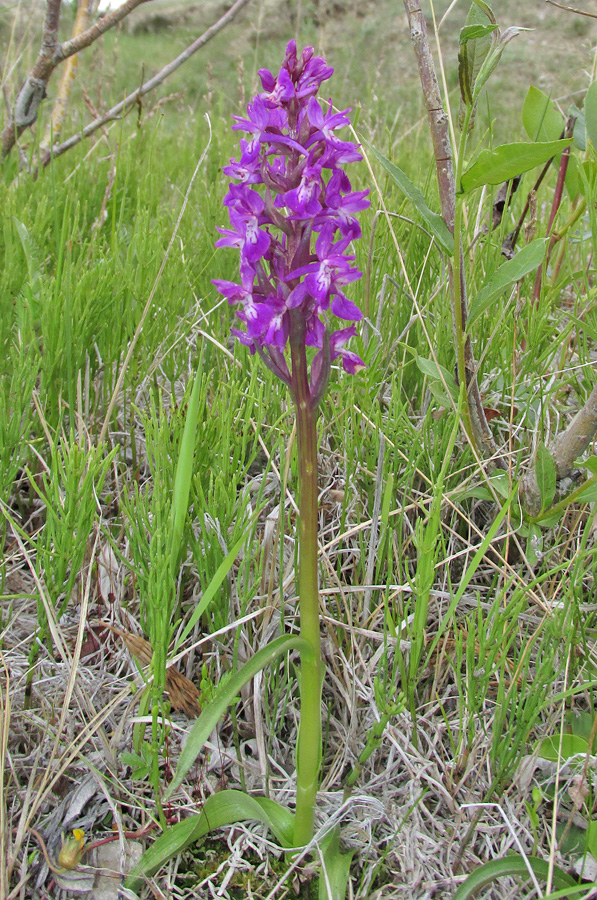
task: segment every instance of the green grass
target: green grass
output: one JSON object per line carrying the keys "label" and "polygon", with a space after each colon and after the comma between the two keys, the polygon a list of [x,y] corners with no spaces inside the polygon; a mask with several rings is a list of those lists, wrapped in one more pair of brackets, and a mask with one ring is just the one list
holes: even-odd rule
{"label": "green grass", "polygon": [[[135,832],[158,817],[150,782],[133,780],[118,754],[142,747],[130,718],[139,712],[127,687],[137,673],[119,640],[101,622],[135,634],[163,631],[164,647],[183,630],[226,555],[245,536],[242,550],[186,644],[180,669],[199,686],[204,702],[225,674],[296,622],[294,578],[297,466],[287,391],[228,334],[234,314],[215,292],[211,278],[236,278],[234,252],[213,249],[216,225],[224,225],[222,164],[236,152],[229,117],[241,108],[237,57],[244,59],[243,89],[249,97],[256,68],[275,64],[293,27],[289,17],[280,29],[252,15],[210,44],[211,86],[199,55],[161,93],[182,92],[155,115],[147,97],[141,128],[132,117],[111,126],[106,142],[81,144],[32,179],[17,175],[17,155],[5,162],[0,187],[3,223],[0,239],[0,469],[3,710],[8,751],[0,812],[5,828],[19,826],[10,889],[27,867],[36,875],[41,856],[28,828],[41,830],[52,855],[62,829],[78,825],[50,815],[89,771],[99,772],[114,806],[95,804],[84,825],[89,843],[109,833],[115,814],[126,832]],[[455,412],[434,397],[416,359],[433,357],[453,373],[454,353],[444,261],[383,169],[373,166],[387,209],[403,218],[378,218],[369,250],[378,196],[363,218],[363,239],[354,250],[370,282],[370,325],[354,343],[368,367],[354,379],[335,369],[320,419],[320,571],[326,663],[322,819],[339,810],[342,789],[375,723],[404,693],[408,701],[359,775],[354,809],[340,812],[347,842],[357,848],[352,878],[355,897],[423,897],[436,881],[450,886],[455,857],[472,821],[471,841],[462,851],[463,872],[504,853],[512,835],[495,809],[464,812],[464,803],[500,803],[527,853],[550,855],[554,797],[559,822],[568,820],[571,770],[551,766],[524,784],[519,765],[544,735],[558,735],[565,712],[595,714],[595,556],[592,506],[573,505],[552,528],[529,530],[511,496],[509,476],[489,481],[459,432],[452,452]],[[498,443],[511,451],[512,480],[531,466],[537,439],[547,443],[590,393],[597,326],[590,221],[583,216],[572,234],[555,284],[546,279],[539,307],[530,309],[533,275],[521,285],[519,311],[503,297],[477,322],[474,335],[484,404],[502,413],[492,424]],[[437,208],[429,143],[410,57],[394,53],[394,40],[411,55],[401,19],[385,25],[386,6],[367,8],[357,26],[306,4],[306,38],[320,43],[337,69],[329,93],[358,112],[357,131],[403,168]],[[264,673],[256,700],[248,690],[185,782],[189,810],[226,783],[287,800],[291,789],[298,695],[291,661]],[[107,36],[100,59],[81,68],[93,98],[117,98],[140,81],[143,57],[147,76],[186,44],[187,31]],[[167,624],[157,617],[158,573],[170,571],[171,548],[164,538],[193,377],[201,386],[189,503]],[[491,82],[486,108],[496,120],[490,139],[481,107],[474,140],[520,139],[519,112],[531,67],[523,35]],[[513,225],[535,176],[528,174],[498,232],[474,236],[479,192],[469,204],[465,242],[472,295],[500,263],[500,242]],[[264,897],[287,871],[256,837],[255,845],[241,844],[229,897],[249,885]],[[209,140],[208,110],[213,137],[108,422],[105,445],[98,443],[121,368],[169,242],[193,171]],[[185,859],[171,896],[194,897],[197,883],[223,884],[228,848],[212,844]],[[188,720],[163,705],[157,779],[173,771]],[[579,55],[562,92],[582,86],[582,41],[589,39],[567,20],[558,30],[558,52]],[[544,233],[555,180],[553,172],[539,195],[538,234]],[[373,187],[364,162],[352,172],[353,188]],[[591,780],[579,813],[589,823],[595,813]],[[83,731],[114,700],[107,721],[93,733]],[[303,897],[311,892],[308,869],[295,878]],[[492,197],[487,192],[478,221],[489,222]],[[376,493],[381,498],[379,526],[371,529]],[[74,98],[73,129],[83,116],[80,98]],[[552,38],[553,18],[532,39]],[[453,61],[454,31],[446,36],[447,58]],[[531,787],[542,789],[532,818]],[[72,740],[86,738],[71,760]],[[363,302],[363,280],[351,294]],[[576,857],[555,857],[567,868]],[[500,897],[494,885],[481,896]]]}

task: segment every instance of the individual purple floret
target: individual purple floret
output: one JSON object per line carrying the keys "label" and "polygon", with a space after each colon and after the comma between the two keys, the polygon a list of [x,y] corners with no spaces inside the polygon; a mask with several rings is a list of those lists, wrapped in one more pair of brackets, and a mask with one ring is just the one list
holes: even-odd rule
{"label": "individual purple floret", "polygon": [[241,156],[224,168],[224,173],[239,183],[231,184],[224,201],[229,210],[231,228],[217,228],[221,235],[215,246],[239,248],[241,284],[219,280],[212,282],[231,304],[241,304],[237,315],[244,328],[232,332],[292,389],[292,379],[285,353],[289,342],[319,349],[311,365],[310,391],[313,402],[319,401],[327,384],[331,362],[340,358],[345,371],[353,374],[365,366],[361,359],[345,346],[356,333],[354,326],[332,331],[329,313],[352,323],[363,318],[360,309],[344,295],[344,287],[362,276],[348,250],[351,242],[362,234],[355,214],[369,206],[368,191],[353,191],[342,165],[363,159],[355,143],[341,140],[335,132],[349,123],[346,110],[334,114],[331,101],[325,111],[315,96],[334,70],[309,47],[297,58],[296,41],[289,41],[283,65],[276,78],[268,69],[259,71],[263,89],[247,106],[247,117],[235,116],[233,128],[249,135],[240,141]]}

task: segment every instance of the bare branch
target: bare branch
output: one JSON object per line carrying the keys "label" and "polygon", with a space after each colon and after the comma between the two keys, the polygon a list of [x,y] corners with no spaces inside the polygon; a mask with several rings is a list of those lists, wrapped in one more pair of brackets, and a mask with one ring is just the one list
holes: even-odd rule
{"label": "bare branch", "polygon": [[560,3],[555,0],[547,0],[547,2],[554,6],[558,8],[578,15],[587,17],[597,19],[597,13],[592,13],[576,8]]}
{"label": "bare branch", "polygon": [[54,55],[54,67],[70,56],[79,52],[89,46],[105,33],[125,18],[138,6],[152,0],[128,0],[124,4],[101,18],[79,35],[73,37],[57,46]]}
{"label": "bare branch", "polygon": [[[455,204],[455,179],[448,116],[444,108],[428,38],[426,23],[419,0],[403,0],[406,10],[430,127],[434,151],[442,215],[450,230],[454,230]],[[503,462],[499,457],[492,433],[487,422],[477,380],[477,369],[471,339],[467,336],[464,348],[470,418],[475,440],[485,455],[494,455],[496,464],[503,466]],[[464,330],[468,314],[467,293],[463,262],[463,255],[461,249],[460,280],[460,314]],[[453,269],[449,264],[450,290],[453,296]]]}
{"label": "bare branch", "polygon": [[52,58],[58,44],[58,31],[60,18],[61,0],[48,0],[40,49],[34,66],[18,94],[13,113],[9,116],[0,138],[3,158],[8,154],[23,131],[36,121],[40,104],[44,98],[46,85],[53,68]]}
{"label": "bare branch", "polygon": [[91,122],[81,130],[65,141],[53,147],[51,152],[47,153],[42,159],[43,165],[47,165],[52,157],[58,157],[92,134],[108,122],[119,117],[136,105],[138,99],[151,91],[161,84],[177,69],[235,18],[235,16],[252,0],[236,0],[235,4],[215,23],[181,53],[154,76],[101,116]]}

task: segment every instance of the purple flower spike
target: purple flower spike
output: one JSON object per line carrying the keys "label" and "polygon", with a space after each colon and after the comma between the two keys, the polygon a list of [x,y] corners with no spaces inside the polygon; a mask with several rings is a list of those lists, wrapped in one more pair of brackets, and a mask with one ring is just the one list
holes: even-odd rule
{"label": "purple flower spike", "polygon": [[332,362],[340,358],[345,371],[354,375],[365,363],[345,346],[356,333],[354,326],[334,330],[332,316],[352,323],[361,320],[362,312],[344,293],[346,286],[362,277],[353,263],[355,256],[347,252],[351,242],[362,235],[356,214],[369,207],[368,191],[354,191],[342,165],[363,159],[355,143],[341,140],[335,132],[349,124],[348,110],[333,113],[332,102],[325,112],[315,96],[334,70],[308,46],[298,56],[295,41],[289,41],[282,67],[276,76],[266,69],[259,70],[263,90],[247,106],[247,117],[235,116],[233,128],[249,135],[240,141],[240,156],[223,169],[235,183],[230,184],[224,203],[229,209],[230,228],[217,228],[221,235],[215,246],[239,249],[241,284],[219,280],[213,282],[230,304],[238,304],[237,316],[245,330],[233,329],[233,333],[297,394],[293,376],[295,353],[305,354],[307,346],[317,350],[311,365],[310,384],[311,404],[316,405],[325,390]]}

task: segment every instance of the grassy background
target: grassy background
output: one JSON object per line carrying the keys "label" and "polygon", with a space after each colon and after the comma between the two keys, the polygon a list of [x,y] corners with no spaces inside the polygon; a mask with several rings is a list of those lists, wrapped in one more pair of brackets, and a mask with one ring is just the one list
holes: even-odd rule
{"label": "grassy background", "polygon": [[[148,635],[158,567],[166,552],[155,536],[168,511],[192,376],[201,377],[200,423],[172,633],[184,626],[228,551],[245,535],[244,547],[194,634],[181,666],[206,701],[223,674],[278,632],[295,628],[294,544],[296,469],[291,412],[285,390],[228,335],[232,317],[210,280],[236,277],[235,253],[213,250],[216,225],[224,225],[222,164],[237,151],[229,121],[255,89],[256,69],[278,64],[297,23],[291,4],[256,3],[144,103],[143,112],[112,124],[32,178],[18,172],[16,152],[3,165],[0,195],[4,215],[0,243],[0,501],[4,516],[1,578],[4,736],[10,751],[1,811],[6,828],[22,826],[2,871],[17,861],[43,880],[35,827],[55,859],[62,831],[80,825],[98,839],[116,823],[131,833],[149,824],[155,811],[146,771],[124,763],[123,752],[144,753],[128,685],[136,669],[119,634]],[[583,772],[563,762],[520,768],[539,740],[566,726],[587,737],[594,721],[595,646],[593,508],[573,505],[553,528],[528,532],[513,508],[494,537],[489,530],[500,508],[463,439],[448,453],[455,417],[433,395],[415,358],[433,355],[451,372],[454,362],[444,262],[396,186],[374,165],[385,206],[403,218],[373,220],[380,200],[374,191],[355,253],[369,280],[369,324],[354,344],[368,366],[356,379],[335,370],[321,414],[321,576],[326,663],[326,741],[320,819],[339,811],[342,785],[378,716],[404,692],[407,703],[362,774],[353,810],[343,812],[346,840],[358,848],[351,885],[356,897],[450,897],[463,873],[517,845],[569,867],[583,854],[551,838],[554,821],[582,844],[595,811],[591,778],[573,822],[569,789]],[[532,276],[521,286],[519,314],[502,300],[477,323],[475,337],[484,403],[501,413],[491,427],[510,455],[512,478],[530,466],[537,440],[548,442],[591,390],[597,326],[590,220],[584,216],[571,237],[559,275],[546,281],[538,310],[529,312]],[[302,5],[300,40],[314,43],[336,69],[329,90],[338,106],[352,106],[358,132],[402,166],[436,205],[428,135],[403,8],[384,3]],[[536,27],[511,43],[480,104],[473,145],[523,138],[519,109],[531,81],[558,99],[564,111],[588,84],[596,26],[540,2],[497,4],[499,22]],[[292,789],[297,695],[291,671],[282,666],[264,674],[261,696],[248,693],[186,784],[188,808],[226,782],[284,798]],[[155,0],[83,58],[72,105],[72,130],[88,119],[87,103],[105,109],[176,55],[222,7],[174,6]],[[529,174],[497,234],[477,233],[491,218],[491,196],[475,197],[468,210],[470,289],[474,293],[499,264],[501,240],[512,226],[534,178]],[[222,888],[228,849],[210,844],[189,851],[160,883],[167,896],[209,896],[208,882]],[[267,896],[285,868],[254,836],[236,852],[228,896]],[[9,95],[34,57],[39,8],[22,6],[13,38],[5,14],[3,80]],[[108,405],[168,244],[194,168],[208,144],[180,228],[108,420]],[[455,56],[466,7],[459,3],[440,32],[451,105],[457,111]],[[163,778],[174,763],[189,720],[176,709],[160,763]],[[68,819],[69,800],[90,771],[100,772],[112,805],[97,791]],[[555,180],[552,174],[539,198],[537,232],[544,233]],[[485,898],[532,896],[512,882],[485,888]],[[466,803],[500,803],[486,811],[464,847],[473,814]],[[364,162],[350,174],[354,189],[374,186]],[[24,156],[33,161],[43,123],[23,138]],[[313,888],[307,870],[295,884],[305,898]],[[249,620],[212,640],[208,636],[248,616]],[[509,496],[508,476],[492,488]],[[364,305],[364,281],[351,294]],[[96,447],[106,420],[107,446]],[[448,3],[436,5],[438,22]]]}

